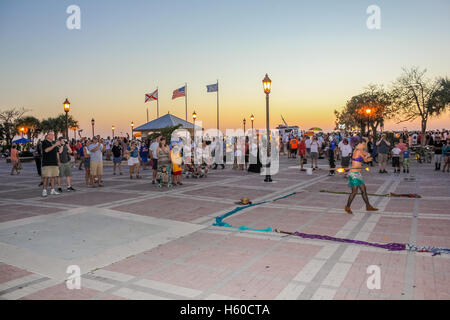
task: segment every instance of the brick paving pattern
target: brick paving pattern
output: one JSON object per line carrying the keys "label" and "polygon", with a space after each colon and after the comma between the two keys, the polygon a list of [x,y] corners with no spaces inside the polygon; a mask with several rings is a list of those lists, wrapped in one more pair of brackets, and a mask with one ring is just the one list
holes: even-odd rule
{"label": "brick paving pattern", "polygon": [[[73,185],[78,191],[42,198],[34,163],[25,163],[20,176],[9,176],[9,164],[0,164],[0,273],[0,299],[93,299],[97,300],[146,299],[352,299],[450,299],[450,256],[403,251],[397,252],[352,244],[298,238],[281,234],[249,231],[213,226],[216,217],[234,209],[240,197],[248,197],[254,202],[271,199],[294,192],[294,196],[243,210],[224,220],[229,224],[260,229],[268,227],[382,243],[396,242],[450,248],[450,175],[434,171],[432,165],[412,163],[411,175],[416,180],[405,180],[406,174],[378,174],[377,167],[364,174],[369,193],[419,193],[422,199],[392,198],[370,196],[370,201],[381,210],[376,213],[367,213],[360,195],[353,202],[353,217],[343,211],[347,196],[319,192],[320,190],[349,191],[342,176],[329,177],[325,160],[320,160],[321,170],[310,175],[299,171],[297,160],[281,157],[279,174],[274,176],[274,184],[263,183],[263,176],[232,170],[229,166],[224,170],[212,171],[206,179],[184,179],[184,186],[161,190],[151,183],[151,170],[143,171],[143,180],[130,180],[125,176],[113,176],[111,166],[105,162],[104,188],[91,189],[84,186],[84,171],[73,169]],[[81,269],[81,289],[69,290],[64,281],[69,277],[66,268],[77,264]],[[380,289],[368,289],[368,266],[379,266],[381,273]]]}

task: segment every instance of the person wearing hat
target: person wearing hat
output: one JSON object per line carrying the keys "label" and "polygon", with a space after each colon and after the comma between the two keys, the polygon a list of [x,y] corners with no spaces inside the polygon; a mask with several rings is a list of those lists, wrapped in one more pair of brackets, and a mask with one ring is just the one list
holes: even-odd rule
{"label": "person wearing hat", "polygon": [[99,187],[103,187],[101,180],[103,173],[103,164],[102,160],[103,156],[103,144],[100,143],[98,137],[94,135],[92,144],[89,145],[88,149],[90,153],[90,171],[91,183],[92,187],[96,187],[95,182],[95,176],[97,179],[97,184]]}

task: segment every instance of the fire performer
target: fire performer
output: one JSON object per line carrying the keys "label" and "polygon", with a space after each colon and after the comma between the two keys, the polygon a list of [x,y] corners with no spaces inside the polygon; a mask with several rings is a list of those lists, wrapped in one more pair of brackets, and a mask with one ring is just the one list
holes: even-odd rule
{"label": "fire performer", "polygon": [[345,211],[349,214],[353,213],[350,208],[351,204],[358,192],[358,187],[361,191],[362,197],[366,205],[366,211],[379,211],[370,205],[365,184],[361,174],[362,166],[363,162],[368,162],[372,161],[372,157],[365,151],[366,147],[367,139],[365,139],[357,144],[354,151],[352,158],[352,167],[348,176],[349,181],[348,182],[349,187],[351,187],[351,193],[349,196],[347,204],[345,207]]}

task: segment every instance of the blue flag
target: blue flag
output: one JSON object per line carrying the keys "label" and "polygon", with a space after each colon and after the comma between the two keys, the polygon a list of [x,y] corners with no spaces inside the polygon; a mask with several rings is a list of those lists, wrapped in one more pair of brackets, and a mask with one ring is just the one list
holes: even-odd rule
{"label": "blue flag", "polygon": [[217,84],[207,85],[207,92],[217,92],[218,90],[218,84],[216,83]]}

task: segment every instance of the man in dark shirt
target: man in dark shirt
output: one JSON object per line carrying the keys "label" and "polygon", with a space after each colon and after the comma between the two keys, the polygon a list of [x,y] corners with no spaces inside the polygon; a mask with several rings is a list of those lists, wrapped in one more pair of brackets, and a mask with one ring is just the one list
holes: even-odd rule
{"label": "man in dark shirt", "polygon": [[60,144],[59,140],[53,143],[55,137],[53,132],[49,132],[46,136],[42,143],[42,150],[43,154],[42,165],[43,189],[42,196],[45,197],[47,196],[47,189],[49,178],[51,183],[51,190],[50,194],[54,195],[58,195],[59,193],[55,191],[55,177],[59,176],[58,160],[57,155]]}
{"label": "man in dark shirt", "polygon": [[436,136],[433,144],[435,156],[435,171],[439,171],[441,166],[442,152],[443,144],[441,141],[439,136]]}
{"label": "man in dark shirt", "polygon": [[387,173],[386,169],[389,150],[390,144],[386,139],[386,134],[382,133],[381,138],[376,144],[378,153],[378,157],[379,167],[380,168],[379,172],[382,173]]}

